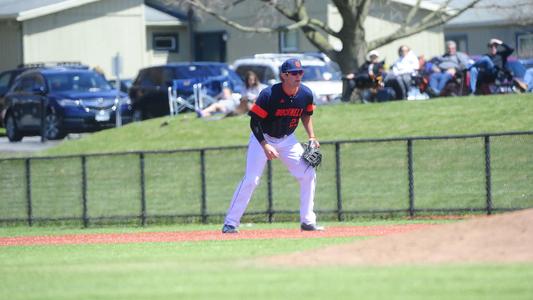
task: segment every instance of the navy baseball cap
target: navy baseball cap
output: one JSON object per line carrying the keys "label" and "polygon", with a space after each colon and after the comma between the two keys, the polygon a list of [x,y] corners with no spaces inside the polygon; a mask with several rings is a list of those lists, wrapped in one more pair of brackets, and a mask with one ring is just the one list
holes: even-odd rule
{"label": "navy baseball cap", "polygon": [[282,64],[280,69],[281,73],[284,73],[294,71],[303,71],[302,66],[300,60],[299,60],[295,58],[292,58],[288,59]]}

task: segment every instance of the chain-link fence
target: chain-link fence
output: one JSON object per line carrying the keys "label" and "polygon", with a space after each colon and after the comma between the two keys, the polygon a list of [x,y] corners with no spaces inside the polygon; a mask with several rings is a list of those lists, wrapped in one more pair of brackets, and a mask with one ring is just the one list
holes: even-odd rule
{"label": "chain-link fence", "polygon": [[[515,132],[510,133],[457,136],[348,140],[321,143],[324,160],[317,173],[315,208],[321,219],[343,219],[360,214],[401,214],[409,216],[449,213],[487,213],[533,207],[533,132]],[[246,146],[182,150],[46,157],[0,159],[0,222],[24,222],[31,226],[34,222],[67,221],[81,222],[85,226],[100,222],[133,222],[143,224],[166,219],[205,222],[222,218],[230,202],[234,189],[244,174]],[[260,185],[255,192],[245,217],[268,221],[298,217],[299,197],[299,185],[279,161],[279,159],[268,163]]]}

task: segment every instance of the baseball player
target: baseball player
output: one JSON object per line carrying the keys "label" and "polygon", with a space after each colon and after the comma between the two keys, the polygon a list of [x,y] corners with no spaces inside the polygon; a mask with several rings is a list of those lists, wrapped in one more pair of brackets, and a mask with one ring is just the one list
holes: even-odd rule
{"label": "baseball player", "polygon": [[310,231],[324,230],[324,228],[316,225],[316,216],[313,210],[316,176],[314,168],[310,168],[301,158],[303,152],[303,148],[296,138],[294,132],[301,119],[310,141],[318,148],[319,144],[314,134],[312,116],[314,108],[312,91],[301,83],[303,72],[301,62],[297,59],[292,58],[285,61],[280,68],[280,74],[281,82],[262,90],[255,103],[249,113],[251,131],[247,154],[246,170],[243,179],[237,186],[227,213],[222,231],[224,233],[237,233],[241,218],[251,198],[253,192],[258,185],[267,160],[280,159],[290,172],[300,183],[300,214],[301,230]]}

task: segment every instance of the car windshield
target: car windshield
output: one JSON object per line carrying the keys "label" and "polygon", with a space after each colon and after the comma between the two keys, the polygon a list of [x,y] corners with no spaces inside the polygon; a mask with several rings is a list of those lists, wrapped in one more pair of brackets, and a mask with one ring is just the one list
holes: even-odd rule
{"label": "car windshield", "polygon": [[50,91],[59,92],[68,91],[87,92],[108,91],[113,89],[105,79],[105,78],[98,74],[90,72],[64,72],[66,73],[48,74],[47,78]]}
{"label": "car windshield", "polygon": [[175,78],[178,79],[201,78],[205,78],[214,76],[227,75],[228,71],[222,67],[203,65],[190,65],[186,66],[179,66],[175,68]]}
{"label": "car windshield", "polygon": [[315,65],[307,66],[303,65],[304,73],[302,80],[305,81],[332,81],[341,80],[339,74],[332,68],[326,65],[322,66],[313,66]]}

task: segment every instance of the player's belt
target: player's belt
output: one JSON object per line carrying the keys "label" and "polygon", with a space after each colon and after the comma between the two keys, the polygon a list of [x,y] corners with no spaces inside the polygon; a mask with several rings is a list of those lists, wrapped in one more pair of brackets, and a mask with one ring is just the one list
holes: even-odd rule
{"label": "player's belt", "polygon": [[265,138],[268,140],[270,139],[271,140],[282,140],[288,137],[289,135],[276,136],[272,136],[268,134],[264,133]]}

